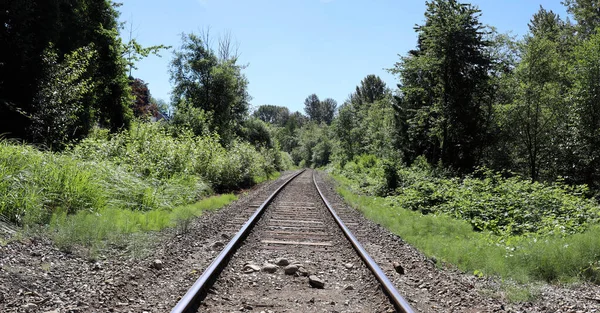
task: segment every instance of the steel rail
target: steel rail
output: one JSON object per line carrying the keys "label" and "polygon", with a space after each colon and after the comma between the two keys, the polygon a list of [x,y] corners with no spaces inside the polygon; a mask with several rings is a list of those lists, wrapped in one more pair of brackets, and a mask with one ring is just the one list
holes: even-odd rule
{"label": "steel rail", "polygon": [[401,295],[382,270],[362,246],[356,238],[339,217],[329,202],[325,197],[318,185],[313,170],[313,182],[322,200],[348,240],[349,240],[354,248],[367,266],[376,277],[389,297],[398,311],[406,313],[415,313],[409,304]]}
{"label": "steel rail", "polygon": [[279,192],[290,182],[304,171],[303,169],[284,182],[280,187],[267,198],[243,226],[230,241],[220,253],[205,270],[188,291],[171,311],[171,313],[187,313],[196,312],[199,306],[202,297],[204,297],[211,285],[211,282],[216,278],[230,256],[234,253],[236,249],[249,233],[261,216],[265,209]]}

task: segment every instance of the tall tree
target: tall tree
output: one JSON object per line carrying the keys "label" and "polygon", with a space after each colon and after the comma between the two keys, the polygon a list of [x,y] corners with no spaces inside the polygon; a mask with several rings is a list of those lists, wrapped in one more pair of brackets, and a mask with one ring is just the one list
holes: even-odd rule
{"label": "tall tree", "polygon": [[415,28],[418,34],[418,46],[399,62],[390,72],[401,75],[399,113],[403,118],[410,147],[407,154],[415,156],[423,152],[431,163],[441,162],[445,165],[463,171],[471,170],[477,163],[485,145],[484,113],[485,107],[482,93],[488,83],[491,60],[485,52],[490,43],[484,40],[485,28],[479,21],[480,11],[470,4],[462,4],[455,0],[435,0],[427,2],[426,20],[424,24]]}
{"label": "tall tree", "polygon": [[309,119],[318,123],[322,123],[323,122],[329,125],[333,121],[337,108],[337,102],[329,97],[321,102],[316,94],[311,94],[305,99],[304,104],[305,105],[304,110]]}
{"label": "tall tree", "polygon": [[587,38],[596,32],[598,27],[600,27],[600,3],[596,0],[565,0],[561,2],[567,7],[567,11],[572,15],[577,23],[576,27],[581,37]]}
{"label": "tall tree", "polygon": [[[82,138],[97,121],[115,131],[129,125],[131,112],[128,108],[130,97],[124,61],[121,57],[121,44],[118,35],[118,14],[115,3],[105,0],[74,0],[28,1],[8,0],[0,11],[0,41],[3,46],[12,48],[0,50],[0,132],[10,136],[28,140],[36,140],[32,129],[39,129],[31,123],[42,120],[49,122],[50,116],[41,117],[42,111],[46,112],[50,105],[39,101],[68,99],[71,88],[80,90],[80,81],[89,79],[95,83],[86,87],[90,91],[81,94],[81,109],[77,110],[79,125],[74,130],[65,132],[68,136],[65,140]],[[73,69],[78,79],[67,78],[58,83],[48,79],[62,79],[52,74],[60,62],[60,68],[69,64],[84,64],[73,60],[80,59],[75,54],[84,52],[93,49],[94,62],[85,62],[86,68]],[[38,95],[41,91],[62,94],[56,97],[47,97]],[[49,86],[54,86],[56,90],[49,90]],[[68,59],[74,62],[62,62]],[[58,106],[65,109],[70,106]]]}
{"label": "tall tree", "polygon": [[325,122],[329,126],[333,120],[334,117],[337,109],[337,103],[334,99],[328,98],[327,98],[320,103],[320,110],[321,122]]}
{"label": "tall tree", "polygon": [[248,110],[250,97],[247,91],[248,82],[242,71],[245,67],[238,64],[238,56],[234,53],[226,52],[221,49],[218,56],[210,45],[210,33],[206,31],[199,35],[193,34],[182,34],[182,47],[175,52],[175,56],[171,63],[171,79],[175,85],[173,92],[173,103],[177,104],[184,101],[204,111],[209,115],[209,129],[219,134],[223,143],[228,143],[233,139],[235,132],[240,126]]}
{"label": "tall tree", "polygon": [[537,181],[544,172],[548,172],[552,176],[555,161],[558,157],[562,134],[568,119],[569,104],[564,101],[568,87],[564,85],[565,77],[564,57],[559,36],[562,27],[559,17],[551,11],[540,8],[529,23],[530,33],[521,45],[521,60],[515,71],[515,77],[517,85],[513,102],[506,111],[509,118],[507,129],[515,140],[513,150],[515,151],[517,164],[526,164],[524,172],[528,173],[532,181]]}
{"label": "tall tree", "polygon": [[355,99],[358,104],[368,103],[372,103],[385,97],[387,88],[385,83],[379,76],[371,74],[367,76],[361,81],[360,85],[356,87]]}
{"label": "tall tree", "polygon": [[574,49],[574,65],[572,71],[572,78],[574,83],[573,92],[575,119],[574,135],[571,139],[571,146],[574,146],[574,153],[577,157],[573,163],[568,166],[571,175],[578,174],[575,183],[585,183],[597,189],[600,185],[600,33],[595,33],[588,40],[584,41]]}
{"label": "tall tree", "polygon": [[290,114],[289,109],[286,107],[271,105],[262,105],[252,114],[256,117],[267,123],[273,124],[279,126],[284,126],[288,119]]}
{"label": "tall tree", "polygon": [[315,94],[311,94],[305,99],[304,104],[304,110],[306,114],[311,121],[315,121],[320,122],[322,119],[322,112],[320,108],[321,107],[321,103],[317,95]]}

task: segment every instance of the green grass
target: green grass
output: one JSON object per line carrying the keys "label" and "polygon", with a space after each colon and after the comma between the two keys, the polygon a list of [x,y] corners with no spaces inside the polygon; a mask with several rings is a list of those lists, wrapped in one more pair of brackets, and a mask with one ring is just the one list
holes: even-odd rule
{"label": "green grass", "polygon": [[101,246],[107,242],[115,244],[126,242],[130,235],[140,232],[159,231],[169,227],[176,227],[181,234],[187,232],[192,219],[199,216],[204,212],[218,209],[238,199],[234,194],[225,194],[206,198],[192,204],[176,207],[172,209],[160,209],[148,211],[134,211],[126,209],[114,209],[108,208],[99,210],[96,212],[80,211],[74,214],[68,214],[64,211],[53,214],[49,227],[49,234],[60,248],[68,250],[77,244],[89,247]]}
{"label": "green grass", "polygon": [[[600,226],[594,225],[583,232],[565,236],[557,234],[541,238],[533,237],[500,237],[488,231],[476,232],[468,221],[453,218],[443,213],[425,215],[418,211],[408,210],[398,206],[398,202],[389,198],[360,195],[350,187],[355,183],[341,175],[332,175],[338,183],[338,191],[348,203],[360,211],[368,218],[382,225],[401,237],[429,257],[434,257],[438,260],[455,265],[463,271],[475,274],[480,273],[485,275],[511,279],[521,283],[537,281],[558,282],[572,282],[584,280],[600,283]],[[509,292],[517,298],[526,296],[522,292],[520,297],[516,289]]]}
{"label": "green grass", "polygon": [[256,175],[253,179],[256,184],[258,184],[269,180],[273,180],[277,179],[281,176],[281,172],[273,172],[269,174]]}

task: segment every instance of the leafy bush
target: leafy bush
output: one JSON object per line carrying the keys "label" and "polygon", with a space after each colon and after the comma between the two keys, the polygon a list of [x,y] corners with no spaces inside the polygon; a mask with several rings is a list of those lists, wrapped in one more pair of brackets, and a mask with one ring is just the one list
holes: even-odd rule
{"label": "leafy bush", "polygon": [[439,265],[447,262],[455,265],[462,270],[473,273],[477,276],[490,275],[513,279],[519,282],[529,282],[535,280],[572,282],[578,280],[586,280],[600,284],[600,225],[594,225],[579,233],[566,236],[559,234],[548,234],[542,238],[533,236],[498,236],[488,231],[475,231],[468,220],[454,218],[445,213],[427,214],[405,208],[393,197],[377,197],[359,194],[354,190],[355,182],[343,176],[334,174],[338,186],[337,191],[354,207],[361,211],[365,216],[389,229],[430,257],[440,260]]}
{"label": "leafy bush", "polygon": [[502,236],[529,235],[541,235],[548,236],[556,234],[565,235],[582,232],[590,225],[600,222],[600,208],[594,200],[585,198],[587,191],[586,186],[569,186],[558,182],[552,185],[532,183],[517,176],[506,178],[497,173],[483,169],[463,179],[457,178],[446,178],[446,175],[435,173],[431,167],[422,162],[409,168],[403,167],[396,168],[395,174],[389,172],[392,165],[371,155],[363,155],[346,164],[342,169],[338,167],[337,171],[350,179],[354,184],[354,188],[372,195],[386,195],[384,191],[393,186],[397,187],[390,198],[396,206],[426,214],[432,213],[439,214],[443,213],[454,218],[468,221],[476,231],[486,230]]}
{"label": "leafy bush", "polygon": [[54,213],[73,214],[80,211],[95,212],[102,210],[117,210],[148,211],[171,208],[195,202],[213,190],[230,190],[252,184],[263,177],[271,177],[274,172],[284,169],[277,149],[258,151],[249,143],[234,141],[228,149],[220,145],[217,136],[195,136],[189,131],[181,131],[177,137],[170,136],[168,128],[158,123],[137,123],[128,131],[113,135],[97,130],[79,144],[62,153],[43,152],[30,146],[12,144],[5,141],[0,143],[0,214],[19,224],[47,224]]}
{"label": "leafy bush", "polygon": [[0,213],[17,224],[41,224],[48,223],[53,213],[60,212],[70,214],[80,211],[94,212],[103,208],[138,210],[144,211],[174,207],[195,201],[208,190],[209,186],[192,176],[175,176],[162,180],[142,177],[108,161],[82,161],[69,154],[60,154],[40,151],[30,146],[18,145],[2,142],[0,146]]}
{"label": "leafy bush", "polygon": [[284,169],[281,164],[276,164],[275,158],[267,157],[270,153],[258,150],[249,143],[237,140],[233,141],[227,149],[222,146],[217,135],[196,136],[185,128],[179,129],[177,136],[172,136],[168,128],[158,123],[137,123],[132,126],[131,130],[109,137],[99,133],[84,140],[72,150],[73,155],[82,160],[108,160],[142,176],[162,181],[173,176],[198,176],[216,190],[230,190],[240,186],[252,185],[254,177],[263,175],[265,168],[269,168],[271,172]]}

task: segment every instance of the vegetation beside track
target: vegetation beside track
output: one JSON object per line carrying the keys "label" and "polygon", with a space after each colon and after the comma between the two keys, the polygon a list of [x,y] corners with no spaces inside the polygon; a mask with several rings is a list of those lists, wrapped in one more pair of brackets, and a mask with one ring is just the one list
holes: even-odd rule
{"label": "vegetation beside track", "polygon": [[[236,141],[226,148],[219,143],[217,136],[196,136],[181,129],[175,136],[167,124],[155,123],[140,123],[134,125],[131,130],[112,135],[105,131],[97,131],[77,145],[62,152],[43,151],[31,146],[2,141],[0,147],[0,214],[18,225],[47,231],[61,247],[68,249],[74,244],[94,246],[106,240],[113,241],[133,233],[143,231],[155,231],[174,226],[186,231],[190,219],[205,210],[219,208],[235,200],[236,196],[227,192],[277,177],[278,171],[284,169],[291,162],[285,160],[286,154],[274,149],[258,148],[246,142]],[[225,194],[211,198],[216,192]]]}
{"label": "vegetation beside track", "polygon": [[463,179],[447,178],[424,163],[408,167],[400,167],[392,171],[398,185],[388,196],[376,196],[377,192],[390,182],[384,163],[371,156],[362,156],[343,166],[330,166],[329,171],[338,183],[338,192],[353,206],[362,212],[368,218],[383,225],[432,258],[455,265],[462,270],[481,276],[486,275],[512,279],[522,283],[536,281],[561,282],[589,281],[600,284],[600,226],[598,222],[600,209],[597,202],[582,196],[583,187],[570,187],[560,184],[549,185],[537,183],[533,184],[518,177],[506,178],[488,171],[481,173],[482,177],[469,176]]}

